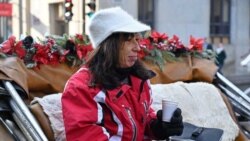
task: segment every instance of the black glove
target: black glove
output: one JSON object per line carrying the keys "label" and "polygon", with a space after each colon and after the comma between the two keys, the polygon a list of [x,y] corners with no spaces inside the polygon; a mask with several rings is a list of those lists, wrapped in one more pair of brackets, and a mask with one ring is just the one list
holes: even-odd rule
{"label": "black glove", "polygon": [[181,135],[183,130],[183,124],[181,112],[181,109],[177,108],[173,114],[173,115],[170,122],[166,122],[162,121],[162,110],[159,110],[157,113],[157,119],[153,120],[150,125],[151,131],[152,129],[153,134],[156,138],[160,140],[167,139],[169,138],[169,136],[177,135]]}

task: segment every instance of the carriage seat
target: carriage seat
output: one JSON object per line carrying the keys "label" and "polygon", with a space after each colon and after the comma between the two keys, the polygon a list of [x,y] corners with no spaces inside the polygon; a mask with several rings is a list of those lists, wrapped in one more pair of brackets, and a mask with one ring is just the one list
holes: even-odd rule
{"label": "carriage seat", "polygon": [[[65,134],[62,116],[61,103],[61,94],[51,94],[53,95],[49,95],[42,97],[44,98],[35,98],[30,106],[32,112],[37,119],[48,139],[52,141],[57,139],[60,138],[65,140]],[[226,106],[230,113],[232,118],[235,119],[235,117],[233,117],[233,111],[231,106],[228,101],[228,100],[224,95],[220,100],[221,100],[225,102]],[[162,86],[158,85],[152,85],[152,90],[154,94],[158,95],[158,99],[159,101],[159,97],[164,97],[162,91],[157,92],[158,86],[161,86],[158,88],[163,88]],[[166,97],[171,98],[169,99],[179,97],[180,99],[184,97],[179,95],[177,95],[178,91],[177,93],[165,91],[167,90],[166,88],[163,93],[167,93]],[[190,86],[191,85],[196,86],[201,84],[189,84],[179,83],[181,82],[170,85],[166,85],[164,86],[165,88],[178,86],[180,90],[181,88],[179,86],[184,85]],[[237,137],[234,141],[247,141],[247,140],[241,130],[240,130]],[[204,94],[204,90],[202,93],[201,91],[197,92],[196,93],[196,89],[195,92],[191,92],[194,97],[194,94],[198,96],[197,98]],[[188,111],[186,111],[184,107],[180,107],[183,108],[183,114],[188,113]],[[153,103],[153,108],[157,110],[156,105],[158,105]],[[157,97],[154,97],[154,101],[157,102]],[[206,84],[204,85],[209,85],[210,89],[213,85]],[[51,105],[51,107],[47,107],[43,105]],[[218,97],[220,96],[217,96],[216,100],[219,100]],[[190,104],[194,106],[195,106],[195,104],[189,103]],[[53,119],[49,118],[52,117],[57,117]],[[187,115],[182,115],[187,118]],[[201,100],[204,102],[206,101],[205,100]],[[204,86],[204,87],[208,87],[209,86]],[[213,96],[211,95],[211,97],[215,97]],[[204,105],[205,106],[206,106],[205,102]],[[190,87],[185,87],[188,88]],[[208,106],[209,107],[212,105]],[[49,122],[52,121],[54,122]]]}

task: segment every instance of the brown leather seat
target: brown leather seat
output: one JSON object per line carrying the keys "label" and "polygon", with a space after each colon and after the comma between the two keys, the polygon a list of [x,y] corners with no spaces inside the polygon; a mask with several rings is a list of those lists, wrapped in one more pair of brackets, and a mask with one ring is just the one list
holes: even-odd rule
{"label": "brown leather seat", "polygon": [[51,124],[48,117],[44,112],[41,106],[37,101],[36,103],[34,103],[30,105],[30,109],[33,114],[37,120],[42,129],[49,141],[53,141],[55,140],[54,137],[54,133],[51,127]]}

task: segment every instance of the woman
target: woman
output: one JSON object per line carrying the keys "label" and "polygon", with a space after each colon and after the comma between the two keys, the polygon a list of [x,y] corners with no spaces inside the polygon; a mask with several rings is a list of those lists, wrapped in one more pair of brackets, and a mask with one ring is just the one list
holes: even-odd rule
{"label": "woman", "polygon": [[216,48],[216,60],[215,58],[216,61],[215,62],[218,67],[218,73],[219,71],[222,75],[222,69],[224,65],[225,60],[227,57],[224,47],[222,43],[220,43]]}
{"label": "woman", "polygon": [[135,20],[128,13],[117,7],[101,10],[93,15],[88,27],[90,39],[95,49],[84,66],[77,73],[73,75],[67,83],[62,98],[62,107],[67,141],[76,140],[82,141],[89,140],[107,141],[107,140],[138,141],[156,139],[166,139],[171,135],[178,135],[182,133],[183,127],[181,112],[179,108],[175,111],[170,123],[161,121],[161,109],[156,115],[150,106],[152,102],[149,80],[154,74],[154,73],[144,68],[138,59],[138,52],[141,50],[138,44],[139,38],[139,32],[150,30],[150,27]]}

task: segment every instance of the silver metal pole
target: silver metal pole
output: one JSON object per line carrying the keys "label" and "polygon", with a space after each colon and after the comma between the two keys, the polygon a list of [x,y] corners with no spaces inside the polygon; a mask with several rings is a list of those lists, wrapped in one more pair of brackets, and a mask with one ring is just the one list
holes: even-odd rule
{"label": "silver metal pole", "polygon": [[[28,119],[23,113],[20,108],[21,107],[18,107],[16,103],[12,98],[10,101],[10,105],[15,114],[16,117],[13,116],[14,119],[18,125],[20,129],[22,129],[23,132],[25,136],[28,141],[41,141],[41,139],[37,132],[34,129],[34,128],[28,120]],[[17,119],[18,117],[18,121]]]}
{"label": "silver metal pole", "polygon": [[25,126],[20,119],[20,117],[18,117],[16,113],[14,113],[12,114],[14,121],[15,121],[17,125],[20,129],[24,135],[27,141],[34,141],[34,140],[28,131]]}
{"label": "silver metal pole", "polygon": [[248,102],[250,102],[250,97],[248,96],[241,90],[226,78],[221,74],[218,72],[216,74],[219,79],[221,80],[232,89],[239,95]]}
{"label": "silver metal pole", "polygon": [[228,89],[221,85],[219,85],[221,89],[222,88],[226,93],[224,94],[226,94],[232,102],[233,100],[235,105],[236,103],[238,104],[234,106],[242,107],[240,109],[244,112],[250,117],[250,103],[243,99],[242,98],[242,97],[237,96],[230,91]]}
{"label": "silver metal pole", "polygon": [[18,139],[11,129],[0,116],[0,121],[11,135],[16,141]]}
{"label": "silver metal pole", "polygon": [[41,138],[42,140],[43,141],[48,141],[48,140],[44,133],[40,127],[36,120],[32,114],[29,110],[28,108],[17,92],[13,86],[9,81],[3,81],[3,83],[5,86],[5,87],[17,105],[24,114],[29,120],[32,125]]}

